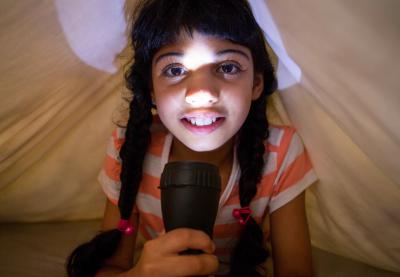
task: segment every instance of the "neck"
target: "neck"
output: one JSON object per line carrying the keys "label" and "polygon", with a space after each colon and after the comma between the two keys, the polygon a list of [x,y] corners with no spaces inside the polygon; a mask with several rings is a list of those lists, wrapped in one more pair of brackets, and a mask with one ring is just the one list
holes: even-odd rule
{"label": "neck", "polygon": [[174,137],[172,145],[170,157],[170,161],[190,160],[210,163],[215,165],[220,168],[224,166],[231,165],[233,161],[233,156],[234,138],[232,138],[227,142],[223,145],[217,149],[211,151],[203,152],[197,152],[192,150],[187,147],[177,139]]}

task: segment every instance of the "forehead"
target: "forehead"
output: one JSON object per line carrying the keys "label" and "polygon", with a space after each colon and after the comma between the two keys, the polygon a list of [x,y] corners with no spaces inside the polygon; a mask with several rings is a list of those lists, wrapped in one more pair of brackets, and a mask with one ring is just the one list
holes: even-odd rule
{"label": "forehead", "polygon": [[250,61],[251,61],[251,51],[246,47],[232,42],[228,40],[219,38],[215,36],[201,34],[194,31],[192,35],[182,32],[176,41],[163,47],[157,51],[153,58],[153,64],[167,56],[173,55],[178,57],[191,56],[199,56],[211,58],[217,55],[229,54],[238,55]]}

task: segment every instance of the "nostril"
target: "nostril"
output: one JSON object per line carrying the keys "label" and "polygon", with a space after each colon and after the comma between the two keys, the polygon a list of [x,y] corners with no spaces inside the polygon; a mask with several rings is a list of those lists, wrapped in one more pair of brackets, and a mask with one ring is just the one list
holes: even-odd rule
{"label": "nostril", "polygon": [[186,95],[185,99],[187,103],[194,105],[197,105],[212,104],[216,102],[217,102],[217,97],[210,92],[206,91],[199,91]]}

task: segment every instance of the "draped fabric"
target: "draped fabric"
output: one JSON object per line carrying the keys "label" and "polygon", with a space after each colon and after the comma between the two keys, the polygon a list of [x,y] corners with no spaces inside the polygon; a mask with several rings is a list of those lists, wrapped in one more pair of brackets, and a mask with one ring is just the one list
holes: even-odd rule
{"label": "draped fabric", "polygon": [[[376,0],[298,1],[266,1],[271,18],[265,13],[257,17],[259,21],[272,19],[281,43],[270,33],[265,33],[279,60],[280,92],[271,98],[269,114],[274,122],[290,123],[296,127],[306,146],[320,181],[307,193],[307,209],[313,245],[329,251],[389,270],[400,272],[400,126],[399,61],[397,52],[400,47],[400,2],[393,0]],[[6,0],[0,2],[0,221],[32,222],[100,218],[103,211],[104,197],[96,180],[106,149],[106,144],[122,104],[124,64],[129,60],[126,54],[117,56],[126,43],[122,0],[110,6],[110,1],[25,0],[19,1]],[[260,1],[251,1],[253,5],[266,5]]]}
{"label": "draped fabric", "polygon": [[[96,182],[96,178],[103,159],[107,138],[113,129],[112,115],[118,105],[122,89],[122,67],[114,74],[101,71],[87,65],[78,58],[63,32],[55,2],[49,0],[41,1],[28,0],[14,1],[0,1],[0,61],[0,221],[27,221],[64,220],[94,218],[101,216],[104,199]],[[70,32],[85,27],[84,9],[79,9],[78,1],[69,1],[75,3],[75,12],[69,15]],[[81,32],[80,37],[86,38],[86,34]],[[97,48],[92,42],[91,47]]]}
{"label": "draped fabric", "polygon": [[267,2],[281,33],[288,52],[302,70],[301,83],[281,91],[281,98],[292,122],[303,138],[320,180],[319,184],[311,188],[307,201],[312,240],[313,244],[324,249],[394,271],[400,271],[400,120],[400,84],[399,80],[400,72],[398,53],[400,46],[400,20],[395,11],[400,11],[399,1],[362,1],[358,0],[344,1],[293,1],[282,0]]}

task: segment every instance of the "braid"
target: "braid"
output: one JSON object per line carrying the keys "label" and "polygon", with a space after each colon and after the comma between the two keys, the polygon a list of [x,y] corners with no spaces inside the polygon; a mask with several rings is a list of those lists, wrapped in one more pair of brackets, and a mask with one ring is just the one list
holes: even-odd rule
{"label": "braid", "polygon": [[151,98],[149,93],[143,93],[140,89],[143,85],[141,80],[139,78],[135,78],[135,67],[133,67],[131,73],[127,74],[128,86],[134,88],[135,86],[135,93],[130,105],[129,119],[128,122],[125,135],[125,141],[120,151],[120,156],[122,161],[122,165],[120,177],[121,181],[121,190],[118,205],[122,219],[129,219],[134,205],[142,176],[143,164],[144,158],[151,139],[150,128],[152,122],[151,103]]}
{"label": "braid", "polygon": [[239,181],[239,189],[241,206],[248,206],[250,202],[257,190],[257,185],[261,178],[261,171],[264,165],[263,155],[265,150],[264,141],[268,136],[268,124],[265,113],[266,97],[259,97],[257,101],[253,102],[248,116],[239,134],[238,155],[239,164],[241,169],[241,177]]}
{"label": "braid", "polygon": [[[240,203],[242,207],[249,206],[252,199],[255,195],[257,191],[257,185],[261,180],[264,163],[263,157],[265,150],[264,141],[268,136],[268,123],[265,111],[267,95],[263,94],[260,98],[253,102],[248,116],[238,135],[239,140],[237,152],[241,173],[239,184]],[[261,276],[256,270],[256,266],[265,261],[268,256],[268,252],[263,246],[263,234],[261,229],[253,217],[250,217],[246,225],[232,254],[231,263],[231,270],[229,276],[240,276],[257,277]]]}
{"label": "braid", "polygon": [[[142,177],[143,162],[151,138],[150,127],[152,122],[151,103],[151,98],[148,92],[147,83],[138,70],[140,62],[135,62],[125,76],[128,88],[132,91],[135,86],[135,91],[134,96],[130,104],[129,118],[126,129],[125,141],[120,151],[120,155],[122,162],[121,175],[120,173],[121,187],[118,205],[120,211],[121,219],[129,219],[131,215]],[[66,265],[68,276],[79,277],[87,277],[94,276],[97,271],[104,265],[104,261],[113,255],[118,246],[122,236],[121,232],[117,229],[102,232],[96,236],[90,241],[79,246],[74,250],[68,258]]]}

